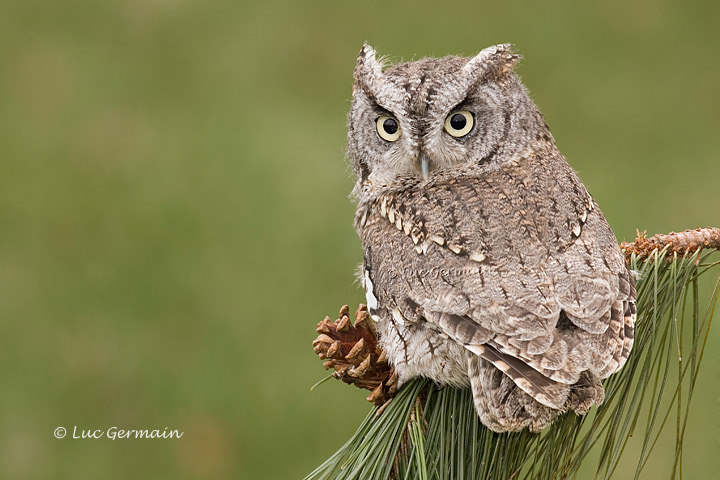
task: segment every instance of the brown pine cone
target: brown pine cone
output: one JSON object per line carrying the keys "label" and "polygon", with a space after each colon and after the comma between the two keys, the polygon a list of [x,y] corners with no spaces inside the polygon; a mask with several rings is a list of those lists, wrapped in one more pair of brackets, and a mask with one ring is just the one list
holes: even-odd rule
{"label": "brown pine cone", "polygon": [[349,319],[349,308],[346,304],[340,309],[339,319],[333,322],[327,317],[318,324],[316,330],[320,335],[313,341],[314,352],[323,360],[325,369],[334,369],[333,376],[345,382],[372,391],[366,399],[376,405],[382,405],[394,396],[397,390],[397,378],[392,367],[388,364],[384,351],[379,347],[373,321],[370,319],[365,305],[361,304],[356,311],[354,326]]}

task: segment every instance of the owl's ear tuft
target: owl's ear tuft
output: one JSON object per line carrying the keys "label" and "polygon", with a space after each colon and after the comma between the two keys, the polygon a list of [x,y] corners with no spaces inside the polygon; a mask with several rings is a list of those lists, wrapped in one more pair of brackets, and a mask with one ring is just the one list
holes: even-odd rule
{"label": "owl's ear tuft", "polygon": [[484,49],[474,57],[470,59],[463,69],[466,74],[473,76],[487,76],[499,79],[508,74],[518,64],[522,57],[512,51],[513,44],[498,44]]}
{"label": "owl's ear tuft", "polygon": [[354,81],[353,94],[354,94],[360,83],[370,83],[382,75],[382,64],[377,60],[375,50],[369,45],[365,43],[358,54],[356,66],[354,72]]}
{"label": "owl's ear tuft", "polygon": [[367,58],[375,58],[375,50],[366,42],[365,42],[362,47],[358,55],[358,63]]}

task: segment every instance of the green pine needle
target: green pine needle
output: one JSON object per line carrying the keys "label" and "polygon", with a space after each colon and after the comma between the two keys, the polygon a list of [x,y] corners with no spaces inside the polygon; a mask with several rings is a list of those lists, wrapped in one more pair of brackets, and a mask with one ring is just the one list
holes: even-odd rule
{"label": "green pine needle", "polygon": [[666,258],[666,251],[656,252],[642,263],[633,255],[630,267],[637,272],[637,318],[633,351],[622,370],[604,381],[607,396],[604,403],[584,416],[567,413],[538,435],[527,431],[500,434],[492,432],[481,424],[474,408],[470,390],[449,387],[439,388],[429,380],[418,379],[408,382],[379,416],[376,408],[370,412],[351,439],[305,479],[310,480],[334,479],[371,480],[400,479],[440,480],[463,479],[556,479],[573,478],[584,461],[595,462],[595,478],[607,479],[613,476],[631,436],[643,440],[634,477],[639,478],[661,433],[669,421],[675,422],[675,462],[669,477],[673,479],[681,475],[683,444],[690,404],[720,288],[719,278],[707,308],[702,308],[698,294],[698,278],[720,262],[706,263],[708,254]]}

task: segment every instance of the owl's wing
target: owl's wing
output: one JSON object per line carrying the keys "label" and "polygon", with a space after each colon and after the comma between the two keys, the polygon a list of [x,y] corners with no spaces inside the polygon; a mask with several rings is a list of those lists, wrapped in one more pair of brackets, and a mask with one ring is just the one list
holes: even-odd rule
{"label": "owl's wing", "polygon": [[518,386],[544,404],[556,408],[585,370],[603,378],[622,367],[632,345],[635,294],[632,279],[610,228],[589,194],[564,159],[533,159],[532,172],[517,165],[489,172],[480,178],[459,176],[418,188],[385,195],[361,218],[366,260],[378,305],[396,308],[411,321],[425,321],[508,374]]}

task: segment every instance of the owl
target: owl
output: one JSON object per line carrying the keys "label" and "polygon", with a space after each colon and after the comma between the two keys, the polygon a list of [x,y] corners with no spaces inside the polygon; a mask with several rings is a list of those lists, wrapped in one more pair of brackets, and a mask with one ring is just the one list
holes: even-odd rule
{"label": "owl", "polygon": [[401,383],[415,377],[426,377],[442,385],[470,387],[476,411],[483,424],[494,431],[541,430],[569,409],[581,415],[604,400],[602,380],[622,367],[632,349],[636,293],[632,277],[612,231],[597,204],[558,149],[543,116],[513,70],[520,58],[508,44],[488,47],[474,57],[426,58],[385,68],[370,46],[362,47],[354,72],[353,100],[349,114],[347,151],[357,179],[352,195],[357,203],[355,226],[363,245],[362,279],[369,313],[376,324],[379,340]]}

